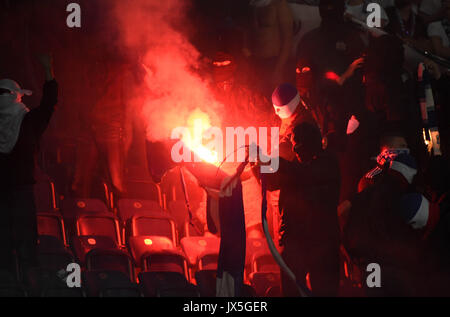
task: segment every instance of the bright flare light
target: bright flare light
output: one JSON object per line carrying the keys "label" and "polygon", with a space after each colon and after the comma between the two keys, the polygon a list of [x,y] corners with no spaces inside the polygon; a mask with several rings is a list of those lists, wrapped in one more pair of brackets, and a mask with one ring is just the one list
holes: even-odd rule
{"label": "bright flare light", "polygon": [[212,127],[211,125],[209,116],[205,113],[200,110],[195,110],[189,117],[187,121],[187,126],[190,131],[191,138],[185,136],[182,140],[185,145],[195,154],[204,161],[218,166],[220,162],[217,152],[203,145],[203,136],[206,131]]}

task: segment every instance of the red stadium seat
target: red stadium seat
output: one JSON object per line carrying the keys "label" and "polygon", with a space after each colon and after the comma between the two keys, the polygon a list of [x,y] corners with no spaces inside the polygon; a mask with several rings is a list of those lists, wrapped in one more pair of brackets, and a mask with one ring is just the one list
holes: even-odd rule
{"label": "red stadium seat", "polygon": [[33,268],[29,270],[27,277],[28,283],[28,289],[31,297],[84,297],[85,295],[83,288],[73,287],[75,288],[69,288],[67,284],[63,278],[66,276],[62,271],[58,272],[54,270],[50,269],[40,268]]}
{"label": "red stadium seat", "polygon": [[188,282],[183,274],[172,272],[141,272],[139,275],[139,282],[143,290],[144,296],[149,297],[197,297],[200,295],[196,287]]}
{"label": "red stadium seat", "polygon": [[218,255],[220,247],[220,239],[216,237],[186,237],[181,240],[181,246],[183,250],[186,255],[188,260],[191,267],[197,267],[202,256],[207,255]]}
{"label": "red stadium seat", "polygon": [[57,210],[56,195],[55,190],[55,186],[53,182],[49,180],[44,180],[46,181],[41,181],[37,182],[34,186],[34,191],[36,210],[39,212],[46,212],[53,211]]}
{"label": "red stadium seat", "polygon": [[98,199],[88,199],[76,198],[74,199],[70,198],[68,199],[64,199],[61,203],[61,212],[65,222],[67,231],[69,236],[77,235],[76,224],[76,220],[79,215],[86,213],[109,213],[108,209],[104,202]]}
{"label": "red stadium seat", "polygon": [[93,297],[141,297],[140,291],[137,285],[131,281],[127,275],[119,271],[97,270],[95,271],[88,271],[83,273],[83,284],[87,291],[88,296]]}
{"label": "red stadium seat", "polygon": [[272,255],[269,253],[263,251],[261,252],[255,252],[252,257],[251,264],[252,268],[251,271],[254,272],[279,272],[279,267],[275,261]]}
{"label": "red stadium seat", "polygon": [[124,223],[133,217],[136,213],[155,212],[164,212],[158,202],[151,200],[127,199],[120,199],[117,206],[118,208],[118,216]]}
{"label": "red stadium seat", "polygon": [[206,253],[199,255],[198,264],[197,263],[198,270],[217,270],[218,262],[218,253],[212,253],[206,252]]}
{"label": "red stadium seat", "polygon": [[250,278],[251,284],[256,293],[257,297],[272,297],[280,295],[280,287],[281,283],[280,277],[280,273],[272,272],[253,272]]}
{"label": "red stadium seat", "polygon": [[106,236],[100,236],[88,235],[86,236],[76,236],[72,237],[72,241],[71,244],[75,255],[79,263],[84,265],[86,256],[91,250],[98,249],[108,250],[111,249],[119,249],[119,247],[115,240],[110,237]]}
{"label": "red stadium seat", "polygon": [[141,258],[141,267],[143,271],[150,272],[175,272],[181,274],[183,274],[186,278],[188,273],[187,268],[187,262],[182,252],[175,250],[170,251],[154,253],[150,253],[144,254]]}
{"label": "red stadium seat", "polygon": [[279,290],[280,286],[280,271],[279,267],[276,263],[271,254],[263,250],[253,253],[251,260],[251,272],[249,275],[249,280],[257,295],[258,296],[268,296],[268,294],[277,294],[276,290]]}
{"label": "red stadium seat", "polygon": [[157,253],[169,251],[176,249],[172,240],[166,237],[154,236],[138,236],[136,237],[128,237],[128,246],[132,257],[136,265],[141,265],[141,259],[144,254],[151,253]]}
{"label": "red stadium seat", "polygon": [[72,254],[64,245],[61,240],[55,237],[51,236],[39,236],[38,240],[37,251],[37,255],[39,267],[43,269],[56,272],[60,270],[66,270],[67,265],[74,262],[74,258]]}
{"label": "red stadium seat", "polygon": [[[175,168],[167,172],[162,179],[160,187],[163,194],[167,203],[174,201],[184,201],[185,197],[181,183],[179,168]],[[200,187],[197,180],[188,172],[183,172],[188,196],[191,201],[199,201],[203,200],[204,196],[204,189]]]}
{"label": "red stadium seat", "polygon": [[195,278],[198,289],[201,297],[215,297],[216,295],[216,281],[217,271],[215,270],[202,270],[195,273]]}
{"label": "red stadium seat", "polygon": [[99,212],[97,213],[84,213],[78,216],[76,220],[76,230],[77,236],[103,236],[108,237],[114,241],[117,245],[122,246],[121,235],[120,231],[119,222],[117,218],[111,213],[103,213]]}
{"label": "red stadium seat", "polygon": [[87,213],[108,213],[109,211],[105,203],[98,199],[86,199],[78,198],[76,199],[64,199],[61,203],[61,212],[67,224],[69,229],[69,233],[74,234],[71,230],[77,217],[82,214]]}
{"label": "red stadium seat", "polygon": [[251,264],[254,254],[270,254],[270,251],[268,247],[266,239],[252,238],[248,238],[246,241],[246,263]]}
{"label": "red stadium seat", "polygon": [[156,201],[161,206],[161,193],[160,189],[158,185],[154,183],[149,181],[144,181],[136,180],[134,181],[128,181],[125,186],[126,186],[126,192],[124,198],[132,199],[151,200]]}
{"label": "red stadium seat", "polygon": [[37,248],[38,252],[49,252],[62,251],[66,251],[67,249],[66,245],[64,244],[62,240],[57,237],[48,235],[41,235],[38,237],[37,244]]}
{"label": "red stadium seat", "polygon": [[165,213],[147,213],[142,214],[138,214],[133,216],[130,221],[129,228],[129,232],[128,236],[157,236],[166,237],[172,240],[174,246],[178,246],[177,235],[175,220]]}
{"label": "red stadium seat", "polygon": [[96,248],[98,249],[93,249],[86,254],[86,269],[89,271],[118,271],[124,273],[131,281],[135,280],[134,267],[132,260],[126,251],[115,249],[106,249]]}
{"label": "red stadium seat", "polygon": [[77,198],[75,199],[65,199],[62,204],[61,208],[63,212],[70,212],[72,211],[76,213],[89,212],[107,212],[109,211],[106,204],[101,200],[97,199],[81,198]]}
{"label": "red stadium seat", "polygon": [[44,235],[47,236],[51,236],[55,237],[59,239],[63,242],[66,247],[67,245],[67,241],[66,237],[64,221],[59,213],[53,212],[37,212],[37,221],[38,235],[40,236]]}
{"label": "red stadium seat", "polygon": [[177,225],[177,229],[180,234],[181,237],[184,237],[188,235],[189,231],[189,215],[187,207],[185,201],[170,201],[168,204],[168,210],[170,214],[174,219],[175,220]]}

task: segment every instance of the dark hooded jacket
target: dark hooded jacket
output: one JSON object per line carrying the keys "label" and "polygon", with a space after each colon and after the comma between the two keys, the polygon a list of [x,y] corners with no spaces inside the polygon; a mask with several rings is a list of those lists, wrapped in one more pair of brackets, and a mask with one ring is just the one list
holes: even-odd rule
{"label": "dark hooded jacket", "polygon": [[40,139],[48,125],[57,101],[58,86],[56,81],[52,80],[44,84],[42,100],[39,107],[33,109],[28,113],[24,117],[17,142],[11,153],[8,154],[0,153],[0,189],[9,190],[26,186],[31,185],[35,183],[34,176],[36,154],[38,149]]}

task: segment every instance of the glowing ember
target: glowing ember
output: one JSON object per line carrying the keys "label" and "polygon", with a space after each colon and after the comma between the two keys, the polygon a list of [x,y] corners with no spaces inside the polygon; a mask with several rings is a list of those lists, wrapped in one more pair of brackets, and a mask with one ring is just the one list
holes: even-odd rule
{"label": "glowing ember", "polygon": [[211,125],[209,116],[205,113],[200,110],[195,110],[189,117],[187,121],[187,127],[190,131],[191,138],[185,137],[182,140],[185,145],[194,153],[201,159],[206,162],[213,164],[217,166],[220,164],[220,160],[216,151],[210,149],[203,144],[204,134],[206,132],[212,127]]}

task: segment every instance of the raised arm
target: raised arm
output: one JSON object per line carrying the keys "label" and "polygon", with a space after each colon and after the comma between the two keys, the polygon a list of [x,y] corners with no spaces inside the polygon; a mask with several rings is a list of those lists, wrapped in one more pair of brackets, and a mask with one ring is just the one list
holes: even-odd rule
{"label": "raised arm", "polygon": [[39,56],[39,60],[44,69],[46,82],[47,81],[51,81],[54,80],[53,60],[52,59],[51,55],[44,54]]}
{"label": "raised arm", "polygon": [[39,136],[44,132],[48,125],[51,117],[54,111],[55,106],[57,103],[58,91],[58,87],[57,83],[54,78],[54,73],[52,63],[52,59],[50,55],[43,55],[38,58],[44,70],[45,76],[45,83],[43,89],[43,93],[42,98],[40,104],[37,108],[32,109],[28,115],[32,121],[36,135]]}

